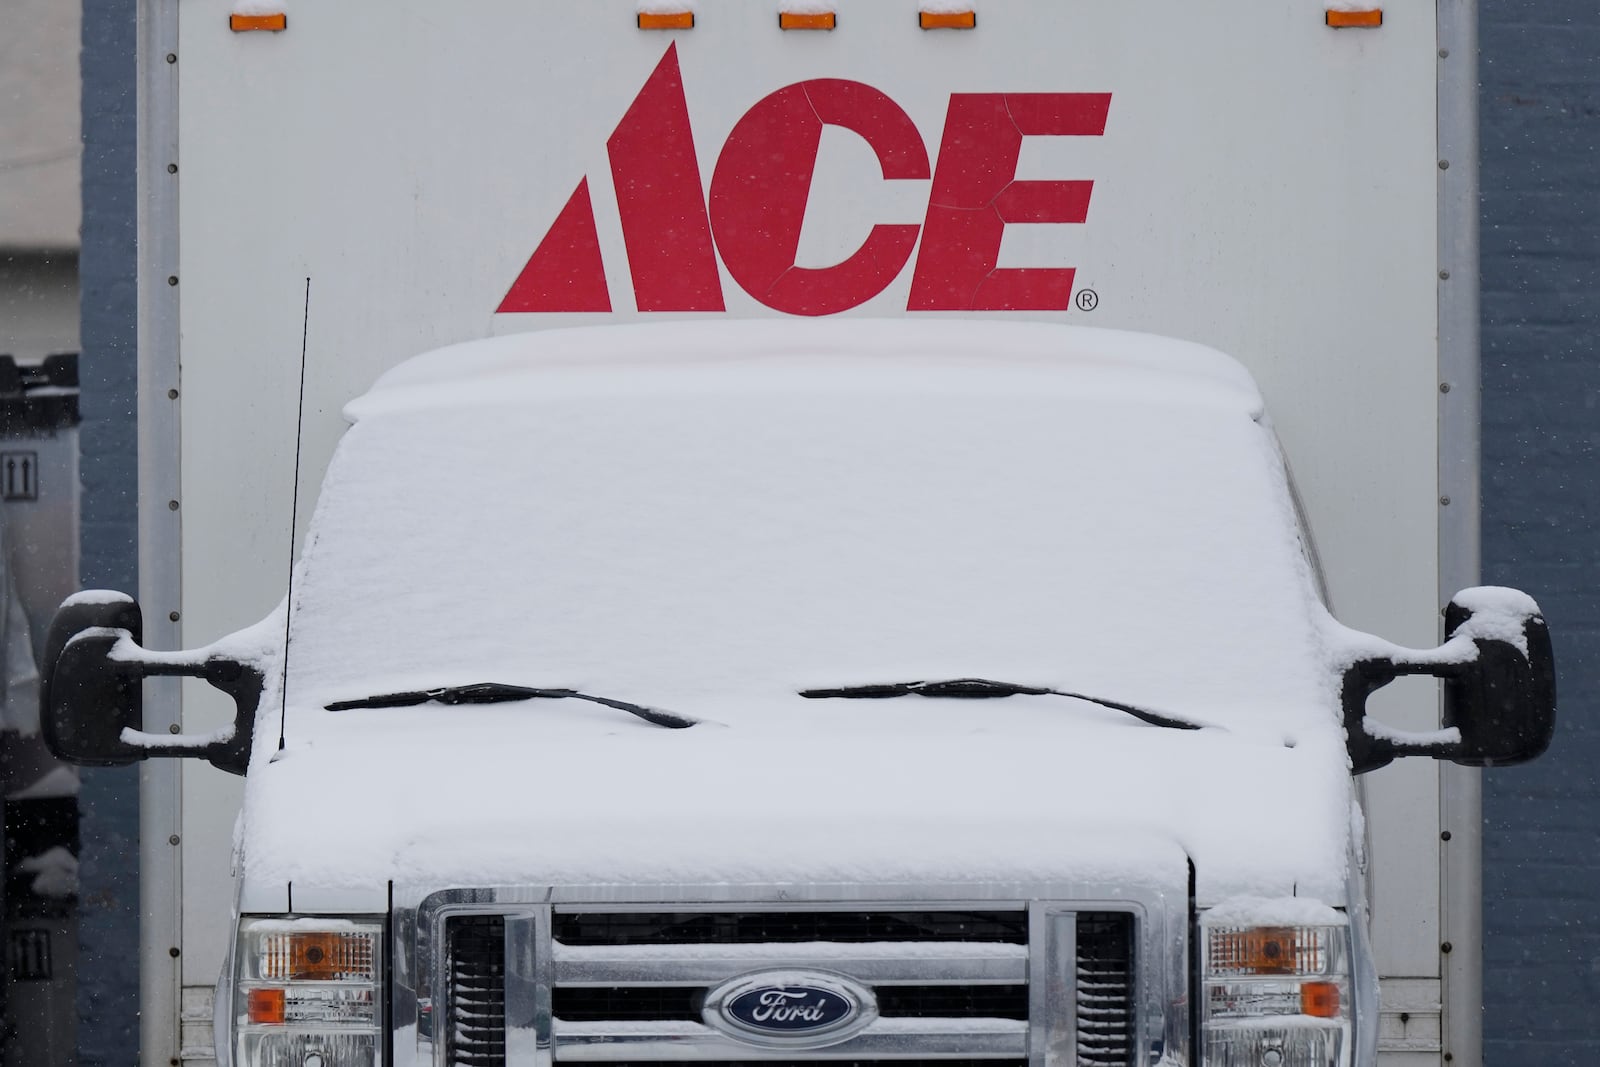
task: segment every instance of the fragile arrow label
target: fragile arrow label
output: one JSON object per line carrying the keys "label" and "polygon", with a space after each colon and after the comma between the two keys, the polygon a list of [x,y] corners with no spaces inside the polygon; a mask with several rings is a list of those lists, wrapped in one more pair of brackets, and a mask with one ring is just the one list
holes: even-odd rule
{"label": "fragile arrow label", "polygon": [[0,451],[0,500],[38,500],[38,457],[35,451]]}

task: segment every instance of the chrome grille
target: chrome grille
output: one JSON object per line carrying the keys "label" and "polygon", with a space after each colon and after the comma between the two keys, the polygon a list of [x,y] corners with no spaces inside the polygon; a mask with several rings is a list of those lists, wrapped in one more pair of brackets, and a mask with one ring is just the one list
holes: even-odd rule
{"label": "chrome grille", "polygon": [[[978,910],[917,906],[874,911],[693,909],[620,911],[567,905],[500,915],[470,904],[444,919],[435,1050],[443,1067],[535,1067],[559,1061],[735,1067],[817,1063],[879,1067],[1140,1067],[1135,1004],[1136,927],[1131,911],[1056,911],[1048,944],[1030,945],[1030,910],[1024,906]],[[706,1024],[701,1014],[709,992],[741,976],[782,969],[840,974],[870,989],[878,1007],[878,1020],[832,1044],[808,1050],[761,1048]],[[524,1021],[533,995],[545,1006],[532,1015],[544,1019],[539,1055],[514,1041],[507,1053],[507,920],[545,932],[531,946],[540,978],[517,997]],[[1045,1014],[1067,1043],[1029,1050]],[[1050,979],[1030,988],[1033,968]]]}

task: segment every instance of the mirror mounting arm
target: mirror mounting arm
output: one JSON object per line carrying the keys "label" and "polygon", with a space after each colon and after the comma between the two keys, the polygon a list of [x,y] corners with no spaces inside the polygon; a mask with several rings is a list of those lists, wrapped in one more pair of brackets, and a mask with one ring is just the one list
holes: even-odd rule
{"label": "mirror mounting arm", "polygon": [[264,676],[255,667],[230,658],[215,656],[191,664],[160,657],[128,660],[137,668],[137,678],[168,676],[199,678],[231,698],[235,706],[234,725],[211,734],[195,735],[146,734],[133,728],[134,746],[144,750],[144,758],[155,756],[204,758],[220,769],[234,774],[243,775],[249,762],[254,722],[264,686]]}
{"label": "mirror mounting arm", "polygon": [[1437,731],[1413,733],[1381,725],[1367,715],[1366,704],[1372,694],[1402,676],[1433,676],[1449,682],[1463,676],[1462,664],[1430,664],[1397,660],[1388,656],[1358,660],[1345,669],[1341,691],[1341,700],[1348,749],[1354,773],[1359,774],[1385,766],[1397,758],[1408,756],[1427,756],[1440,759],[1454,759],[1461,747],[1459,730],[1449,727]]}

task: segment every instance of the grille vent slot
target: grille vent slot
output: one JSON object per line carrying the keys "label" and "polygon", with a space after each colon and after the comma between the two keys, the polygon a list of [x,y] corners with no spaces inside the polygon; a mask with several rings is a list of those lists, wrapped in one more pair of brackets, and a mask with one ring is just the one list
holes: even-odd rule
{"label": "grille vent slot", "polygon": [[[959,1058],[943,1058],[924,1060],[896,1058],[892,1060],[825,1060],[826,1067],[1027,1067],[1027,1061],[998,1058],[967,1059]],[[605,1067],[684,1067],[685,1062],[692,1062],[695,1067],[817,1067],[818,1059],[745,1061],[739,1060],[653,1061],[620,1061],[608,1063]]]}
{"label": "grille vent slot", "polygon": [[471,915],[446,918],[446,1018],[438,1030],[445,1049],[445,1062],[452,1067],[506,1067],[504,952],[505,922],[499,915]]}
{"label": "grille vent slot", "polygon": [[1076,997],[1078,1067],[1131,1067],[1135,1062],[1134,987],[1133,961],[1134,953],[1132,916],[1125,913],[1079,913],[1077,924]]}
{"label": "grille vent slot", "polygon": [[848,943],[949,941],[1027,943],[1027,917],[1022,911],[900,911],[896,912],[748,912],[566,913],[555,916],[554,939],[569,946],[606,946],[698,944],[839,942]]}
{"label": "grille vent slot", "polygon": [[[706,987],[644,986],[619,986],[611,987],[557,987],[553,997],[553,1015],[567,1022],[668,1020],[677,1021],[699,1021],[705,998]],[[887,1018],[980,1018],[1027,1019],[1028,1010],[1026,985],[880,985],[874,989],[880,1016]]]}
{"label": "grille vent slot", "polygon": [[558,987],[553,992],[553,1015],[568,1022],[665,1020],[698,1021],[705,991],[703,987],[644,986],[590,987]]}
{"label": "grille vent slot", "polygon": [[881,1017],[889,1018],[905,1017],[926,1018],[996,1018],[1022,1020],[1028,1019],[1028,989],[1026,985],[962,985],[888,986],[876,986],[875,993]]}

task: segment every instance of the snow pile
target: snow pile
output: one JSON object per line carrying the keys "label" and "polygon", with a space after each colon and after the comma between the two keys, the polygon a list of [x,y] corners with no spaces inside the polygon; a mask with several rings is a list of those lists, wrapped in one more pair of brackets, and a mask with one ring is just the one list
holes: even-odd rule
{"label": "snow pile", "polygon": [[637,9],[638,14],[669,14],[692,13],[696,10],[696,3],[692,0],[638,0]]}
{"label": "snow pile", "polygon": [[1325,899],[1342,900],[1350,788],[1341,736],[1332,727],[1293,748],[1221,734],[1158,729],[1075,704],[1035,697],[990,701],[865,702],[811,712],[784,708],[791,721],[669,731],[571,701],[474,709],[420,708],[351,712],[309,738],[295,725],[307,712],[290,706],[288,747],[250,771],[244,859],[249,877],[275,885],[370,886],[390,878],[412,884],[630,884],[1068,881],[1100,885],[1183,880],[1192,855],[1202,902],[1237,893],[1289,893],[1296,885]]}
{"label": "snow pile", "polygon": [[920,13],[935,14],[942,14],[963,13],[973,11],[974,7],[972,0],[920,0],[918,7]]}
{"label": "snow pile", "polygon": [[1427,731],[1414,731],[1394,728],[1369,717],[1364,717],[1362,721],[1362,729],[1368,736],[1406,746],[1433,746],[1449,744],[1459,744],[1461,740],[1460,729],[1451,727]]}
{"label": "snow pile", "polygon": [[[276,680],[262,703],[243,846],[249,878],[326,884],[928,880],[1180,877],[1192,855],[1204,898],[1299,891],[1341,899],[1350,786],[1309,569],[1254,383],[1235,363],[1203,347],[1119,333],[1027,324],[873,322],[688,324],[519,335],[442,350],[399,367],[346,411],[355,421],[330,469],[295,580],[286,750],[277,750]],[[608,708],[569,700],[324,712],[332,700],[482,681],[570,688],[712,721],[669,731]],[[1048,694],[994,699],[805,700],[804,688],[980,676],[1089,694],[1219,726],[1191,732],[1153,727],[1114,710]],[[266,623],[240,646],[282,644]]]}
{"label": "snow pile", "polygon": [[[1323,720],[1309,582],[1270,438],[1253,419],[1257,398],[1227,383],[1081,359],[1058,367],[994,356],[969,335],[963,358],[941,325],[942,352],[848,360],[818,342],[752,360],[707,346],[693,363],[649,349],[627,364],[595,354],[593,370],[567,366],[559,343],[553,367],[504,370],[500,342],[487,343],[491,374],[407,383],[402,374],[348,409],[358,419],[329,471],[297,582],[291,703],[323,704],[389,690],[493,680],[577,688],[713,719],[717,701],[792,700],[801,688],[975,676],[1069,689],[1233,728],[1283,729],[1287,717]],[[831,343],[861,332],[826,331]]]}
{"label": "snow pile", "polygon": [[1416,649],[1398,645],[1376,636],[1348,628],[1325,614],[1318,621],[1328,661],[1339,671],[1362,659],[1389,659],[1397,662],[1424,665],[1448,665],[1472,662],[1478,658],[1477,641],[1499,641],[1512,645],[1526,657],[1529,653],[1526,634],[1527,624],[1542,614],[1535,600],[1522,591],[1503,587],[1484,586],[1466,589],[1457,593],[1451,600],[1472,613],[1443,644],[1434,649]]}
{"label": "snow pile", "polygon": [[810,15],[829,14],[835,13],[837,5],[829,0],[780,0],[778,8],[780,14]]}
{"label": "snow pile", "polygon": [[1205,911],[1202,921],[1207,925],[1245,927],[1251,926],[1346,925],[1348,920],[1345,914],[1315,899],[1301,896],[1265,898],[1261,897],[1240,896],[1227,899]]}
{"label": "snow pile", "polygon": [[358,932],[371,928],[369,923],[326,916],[307,918],[252,918],[249,922],[251,934],[289,934],[301,932]]}
{"label": "snow pile", "polygon": [[122,743],[138,748],[170,750],[175,743],[197,746],[216,744],[232,740],[235,731],[233,725],[230,724],[207,733],[175,735],[169,734],[157,734],[126,727],[119,732],[119,739]]}
{"label": "snow pile", "polygon": [[61,608],[76,606],[105,606],[115,604],[130,604],[134,602],[134,598],[124,592],[100,589],[89,589],[76,592],[68,596],[61,604]]}
{"label": "snow pile", "polygon": [[212,644],[187,650],[167,651],[146,649],[134,642],[127,631],[97,628],[92,628],[82,633],[114,633],[122,636],[112,648],[108,656],[115,661],[136,662],[198,670],[214,658],[231,659],[254,664],[266,671],[275,663],[281,650],[284,636],[284,606],[281,602],[273,613],[254,625],[227,635]]}
{"label": "snow pile", "polygon": [[230,13],[238,15],[274,15],[287,13],[287,0],[232,0]]}
{"label": "snow pile", "polygon": [[1498,640],[1513,645],[1526,657],[1529,653],[1526,637],[1528,621],[1541,616],[1540,608],[1533,598],[1520,590],[1493,586],[1482,586],[1460,591],[1452,598],[1453,602],[1473,613],[1457,630],[1452,639],[1483,640]]}
{"label": "snow pile", "polygon": [[80,787],[79,770],[74,766],[58,766],[27,786],[6,795],[6,800],[22,800],[56,798],[79,795]]}
{"label": "snow pile", "polygon": [[30,884],[30,889],[35,895],[58,899],[74,897],[78,891],[78,859],[64,847],[56,846],[37,856],[25,858],[17,864],[17,871],[34,876]]}

